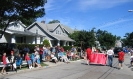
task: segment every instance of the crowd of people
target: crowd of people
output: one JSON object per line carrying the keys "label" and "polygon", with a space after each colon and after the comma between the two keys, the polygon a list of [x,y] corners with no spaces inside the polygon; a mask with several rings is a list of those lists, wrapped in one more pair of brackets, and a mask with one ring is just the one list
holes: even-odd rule
{"label": "crowd of people", "polygon": [[[86,60],[87,60],[87,64],[89,65],[89,62],[91,58],[91,54],[94,53],[104,53],[107,57],[108,62],[107,65],[111,67],[112,67],[114,51],[113,48],[111,48],[108,50],[103,52],[99,52],[99,50],[93,47],[89,47],[84,51],[80,49],[82,48],[78,47],[78,48],[74,46],[69,50],[63,50],[65,49],[61,46],[57,46],[51,47],[45,46],[45,45],[41,47],[42,46],[36,45],[34,49],[34,52],[30,53],[30,49],[28,47],[24,47],[23,49],[23,53],[20,53],[18,48],[17,50],[17,47],[14,47],[10,52],[10,56],[6,56],[6,52],[3,53],[2,62],[3,60],[3,65],[4,65],[1,71],[2,75],[4,73],[6,73],[6,69],[5,69],[8,65],[10,68],[10,70],[15,71],[17,72],[17,68],[18,66],[21,70],[22,62],[22,61],[26,61],[27,63],[28,68],[31,69],[37,67],[42,67],[41,64],[41,62],[51,61],[51,62],[55,63],[55,64],[59,62],[70,63],[71,60],[74,60],[82,58]],[[123,68],[124,56],[126,52],[122,49],[119,49],[118,58],[119,65],[118,63],[119,70]],[[133,52],[131,51],[130,50],[131,58],[131,65],[133,65]]]}
{"label": "crowd of people", "polygon": [[72,46],[73,47],[69,50],[67,50],[65,51],[63,47],[59,46],[51,47],[45,46],[45,45],[41,47],[42,46],[36,45],[34,49],[34,52],[30,53],[30,49],[28,47],[24,47],[22,51],[24,52],[22,53],[20,53],[19,49],[16,47],[15,47],[10,51],[10,55],[8,56],[6,56],[6,52],[4,52],[2,57],[3,65],[4,65],[1,71],[2,75],[4,73],[6,73],[6,69],[4,69],[8,66],[9,66],[11,71],[16,71],[17,73],[17,68],[18,66],[21,70],[21,67],[23,63],[22,61],[26,61],[27,63],[28,68],[31,69],[37,67],[42,67],[41,64],[41,62],[51,61],[51,62],[55,63],[55,64],[59,62],[70,63],[71,59],[72,60],[80,59],[81,55],[81,53],[80,53],[81,51],[78,51],[76,47]]}

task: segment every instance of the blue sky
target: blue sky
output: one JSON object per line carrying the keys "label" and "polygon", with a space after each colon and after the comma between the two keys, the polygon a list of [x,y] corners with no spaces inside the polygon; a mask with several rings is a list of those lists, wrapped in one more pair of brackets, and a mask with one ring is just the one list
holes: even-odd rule
{"label": "blue sky", "polygon": [[121,36],[123,39],[123,35],[124,37],[125,33],[129,33],[133,32],[133,12],[128,12],[128,10],[133,10],[133,0],[47,0],[47,2],[44,7],[45,7],[45,10],[46,14],[44,17],[40,18],[37,19],[38,22],[40,22],[43,20],[45,20],[47,24],[50,21],[55,20],[59,20],[61,23],[62,24],[66,25],[72,28],[72,29],[85,30],[90,30],[94,27],[96,28],[95,30],[99,29],[108,31],[114,35]]}

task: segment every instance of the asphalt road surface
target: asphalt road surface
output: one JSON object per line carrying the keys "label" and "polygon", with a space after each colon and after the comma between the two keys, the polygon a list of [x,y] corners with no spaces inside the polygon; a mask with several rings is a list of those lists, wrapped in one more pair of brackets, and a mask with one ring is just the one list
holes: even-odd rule
{"label": "asphalt road surface", "polygon": [[125,61],[123,67],[124,68],[119,70],[117,69],[118,63],[117,58],[114,58],[113,65],[113,67],[104,66],[100,65],[86,65],[84,61],[85,60],[81,60],[69,63],[70,64],[66,64],[66,63],[51,67],[45,68],[32,69],[27,71],[20,72],[12,74],[4,75],[0,75],[0,79],[133,79],[133,73],[132,68],[128,68],[130,61],[129,62],[129,57],[127,54],[125,57]]}

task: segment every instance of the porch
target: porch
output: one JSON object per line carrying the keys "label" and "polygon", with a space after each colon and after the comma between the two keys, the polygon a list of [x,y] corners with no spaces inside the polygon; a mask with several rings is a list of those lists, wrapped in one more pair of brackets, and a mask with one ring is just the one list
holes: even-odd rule
{"label": "porch", "polygon": [[51,46],[59,46],[57,45],[64,46],[73,46],[74,42],[75,41],[70,41],[58,40],[50,40]]}

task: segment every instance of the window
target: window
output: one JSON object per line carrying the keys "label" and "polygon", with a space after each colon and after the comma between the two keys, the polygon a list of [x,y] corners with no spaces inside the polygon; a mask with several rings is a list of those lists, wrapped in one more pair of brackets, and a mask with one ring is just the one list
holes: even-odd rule
{"label": "window", "polygon": [[56,34],[58,34],[58,30],[56,30]]}
{"label": "window", "polygon": [[36,34],[38,34],[38,30],[36,28]]}
{"label": "window", "polygon": [[59,30],[58,33],[59,35]]}

